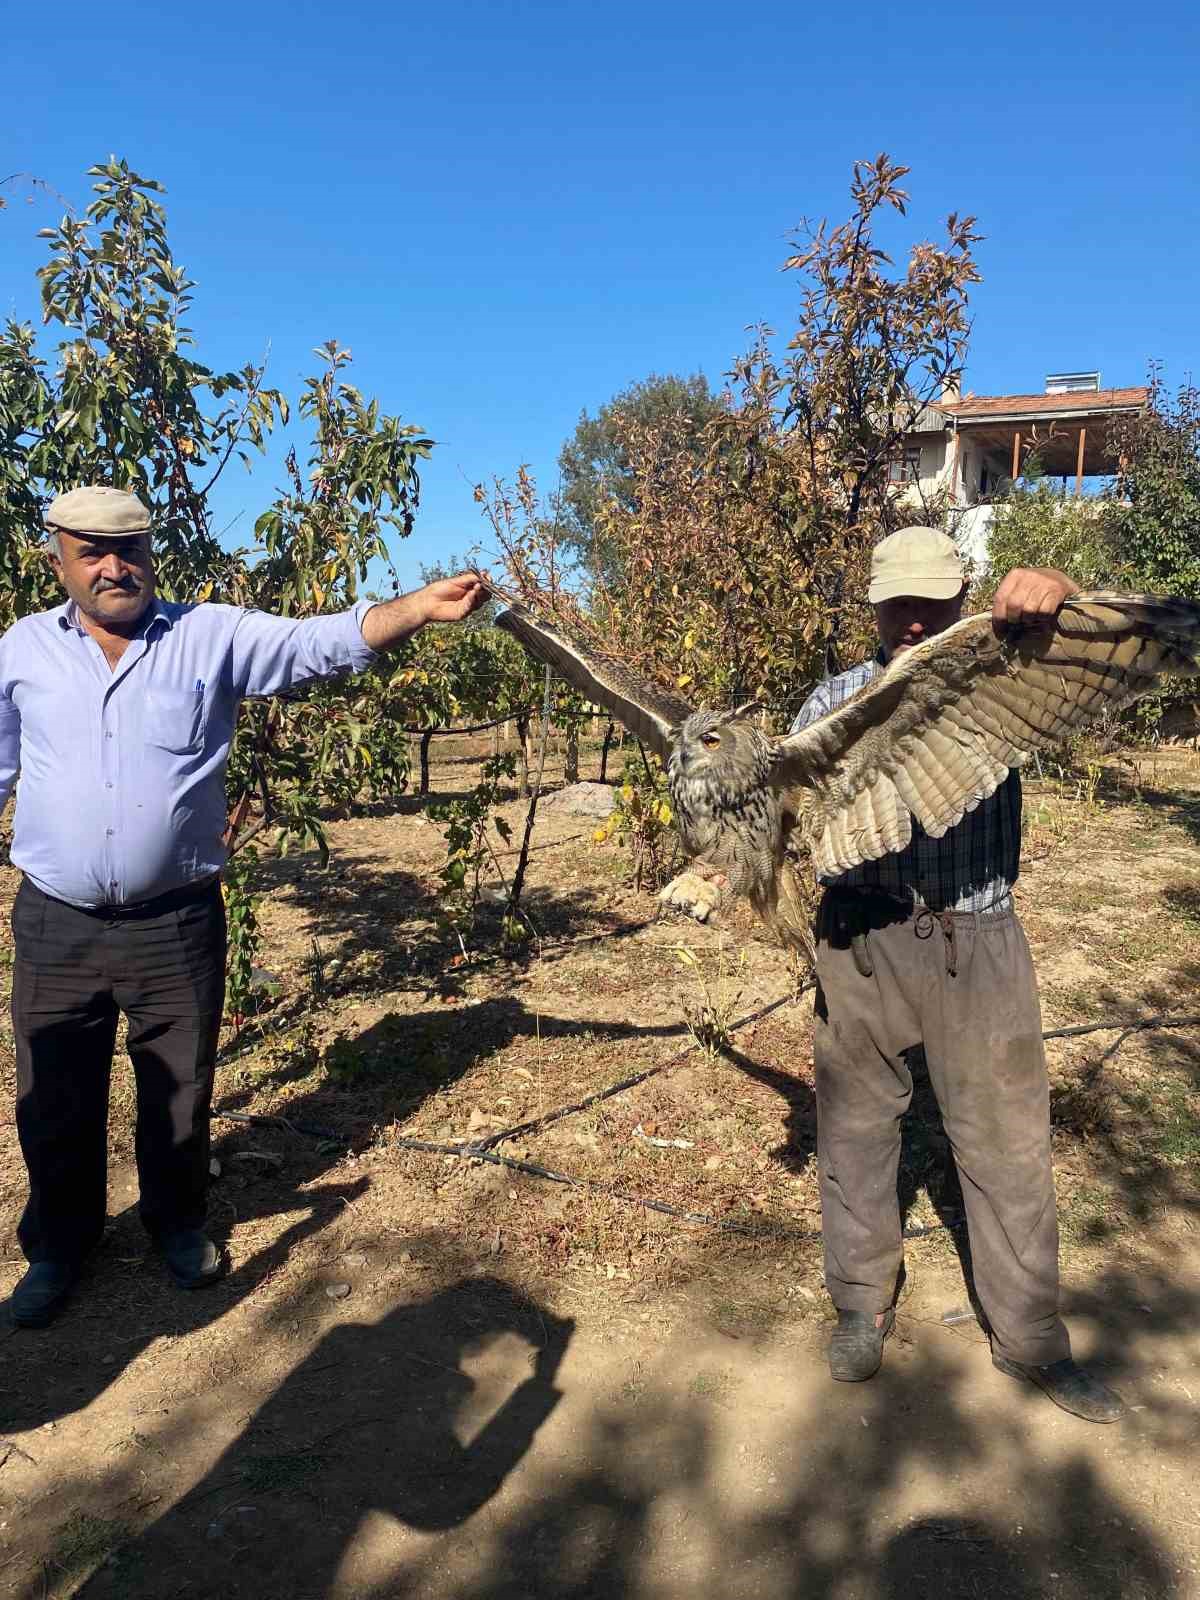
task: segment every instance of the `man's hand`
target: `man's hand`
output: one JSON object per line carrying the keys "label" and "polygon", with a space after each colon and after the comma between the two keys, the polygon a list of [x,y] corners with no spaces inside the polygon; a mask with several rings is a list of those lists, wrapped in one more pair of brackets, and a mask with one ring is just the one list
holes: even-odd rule
{"label": "man's hand", "polygon": [[489,593],[478,573],[468,572],[450,578],[437,580],[410,594],[371,607],[362,617],[361,630],[366,643],[372,650],[383,651],[396,646],[428,623],[449,623],[461,621],[487,601]]}
{"label": "man's hand", "polygon": [[447,579],[435,580],[410,597],[423,610],[422,623],[433,622],[443,623],[462,621],[489,598],[489,594],[479,575],[474,572],[466,572]]}
{"label": "man's hand", "polygon": [[997,590],[992,609],[993,625],[997,634],[1002,636],[1007,626],[1044,624],[1056,617],[1064,601],[1079,590],[1079,586],[1057,569],[1017,568],[1008,573]]}

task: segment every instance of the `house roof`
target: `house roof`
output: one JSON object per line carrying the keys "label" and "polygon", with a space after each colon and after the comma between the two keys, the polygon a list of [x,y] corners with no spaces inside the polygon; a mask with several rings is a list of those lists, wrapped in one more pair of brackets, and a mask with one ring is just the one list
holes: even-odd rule
{"label": "house roof", "polygon": [[1091,414],[1140,409],[1149,402],[1149,388],[1142,386],[1049,394],[966,397],[955,402],[941,401],[936,403],[936,410],[954,417],[961,423],[988,422],[1032,416],[1053,418],[1068,415]]}

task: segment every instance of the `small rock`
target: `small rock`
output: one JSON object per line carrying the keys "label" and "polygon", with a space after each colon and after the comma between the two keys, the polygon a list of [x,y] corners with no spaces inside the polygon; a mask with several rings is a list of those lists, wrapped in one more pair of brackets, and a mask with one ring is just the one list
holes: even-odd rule
{"label": "small rock", "polygon": [[209,1172],[211,1177],[216,1178],[220,1176],[222,1171],[221,1163],[218,1158],[212,1157],[209,1163]]}
{"label": "small rock", "polygon": [[355,1268],[361,1268],[365,1266],[367,1262],[367,1257],[363,1252],[354,1251],[343,1256],[343,1261],[348,1267]]}
{"label": "small rock", "polygon": [[351,1291],[351,1284],[344,1282],[332,1284],[327,1286],[325,1292],[328,1297],[333,1300],[338,1300],[343,1299],[350,1295]]}
{"label": "small rock", "polygon": [[542,812],[561,811],[569,814],[598,818],[606,818],[611,814],[616,802],[615,792],[609,785],[586,781],[570,785],[541,799],[540,804]]}

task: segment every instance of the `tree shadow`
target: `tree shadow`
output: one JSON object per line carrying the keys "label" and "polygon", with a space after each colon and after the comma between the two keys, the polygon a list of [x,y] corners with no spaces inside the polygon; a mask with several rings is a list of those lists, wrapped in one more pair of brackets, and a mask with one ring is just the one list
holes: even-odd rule
{"label": "tree shadow", "polygon": [[[926,1355],[854,1394],[825,1392],[806,1407],[777,1402],[793,1423],[788,1439],[763,1424],[734,1430],[743,1441],[734,1455],[725,1439],[728,1429],[710,1407],[659,1388],[639,1396],[635,1409],[600,1405],[579,1445],[579,1468],[495,1528],[480,1531],[487,1558],[456,1574],[441,1550],[414,1571],[409,1561],[362,1591],[368,1600],[646,1600],[663,1593],[718,1595],[721,1599],[904,1600],[927,1596],[958,1600],[1172,1600],[1181,1594],[1171,1553],[1135,1510],[1113,1494],[1082,1452],[1061,1462],[1039,1460],[1016,1410],[986,1429],[958,1402],[956,1374]],[[941,1483],[947,1510],[910,1520],[902,1509],[911,1485]],[[992,1498],[1005,1506],[994,1514],[961,1515],[951,1507],[963,1498]],[[978,1479],[988,1488],[976,1497],[948,1487]]]}
{"label": "tree shadow", "polygon": [[[302,1211],[273,1242],[254,1252],[225,1277],[201,1291],[184,1294],[169,1283],[160,1258],[151,1251],[134,1204],[113,1217],[101,1245],[87,1263],[71,1304],[55,1323],[43,1330],[10,1329],[4,1348],[4,1369],[0,1384],[0,1433],[44,1426],[86,1408],[158,1340],[178,1339],[213,1325],[282,1268],[293,1250],[334,1221],[367,1187],[364,1179],[312,1188],[300,1199],[294,1188],[281,1183],[261,1184],[246,1178],[239,1186],[238,1221],[251,1223]],[[217,1185],[210,1232],[220,1245],[228,1233],[228,1205]],[[328,1166],[328,1159],[306,1165]]]}
{"label": "tree shadow", "polygon": [[[1119,1027],[1082,1038],[1082,1053],[1060,1065],[1051,1083],[1051,1116],[1054,1133],[1083,1143],[1108,1203],[1086,1222],[1085,1236],[1098,1243],[1131,1225],[1140,1226],[1160,1218],[1165,1207],[1193,1216],[1200,1215],[1200,1188],[1195,1179],[1200,1160],[1200,1112],[1194,1100],[1200,1089],[1200,1027],[1122,1033]],[[1148,1016],[1200,1012],[1200,965],[1186,960],[1159,982],[1146,985],[1134,999],[1103,986],[1094,998],[1095,1017],[1126,1024],[1130,1029]],[[1188,884],[1166,886],[1161,895],[1174,911],[1200,915],[1200,895]],[[1151,1071],[1139,1070],[1130,1055],[1139,1048],[1151,1060]]]}
{"label": "tree shadow", "polygon": [[[878,1378],[862,1387],[818,1383],[791,1356],[749,1356],[739,1379],[747,1405],[687,1379],[697,1360],[675,1345],[633,1386],[595,1377],[594,1358],[557,1377],[573,1329],[503,1282],[486,1276],[467,1279],[370,1322],[336,1326],[286,1378],[206,1473],[78,1591],[91,1597],[330,1600],[635,1600],[685,1593],[751,1600],[767,1595],[812,1600],[909,1600],[910,1596],[1015,1600],[1183,1600],[1178,1555],[1133,1500],[1132,1465],[1150,1463],[1156,1503],[1167,1463],[1186,1482],[1194,1450],[1196,1410],[1168,1397],[1121,1425],[1128,1432],[1115,1475],[1087,1426],[1052,1412],[1041,1394],[992,1374],[970,1383],[970,1365],[934,1335],[891,1357]],[[1200,1295],[1180,1286],[1153,1333],[1155,1344],[1193,1331]],[[187,1456],[193,1419],[158,1437],[162,1454]],[[538,1435],[561,1401],[567,1410],[551,1444]],[[1113,1306],[1112,1284],[1097,1285],[1097,1307]],[[95,1473],[81,1467],[78,1484],[96,1495]],[[34,1600],[41,1575],[17,1593]],[[112,1471],[112,1498],[128,1484]]]}
{"label": "tree shadow", "polygon": [[[281,905],[297,907],[308,915],[316,932],[297,976],[307,976],[307,989],[278,1002],[263,1001],[245,1037],[250,1039],[292,1024],[313,1002],[411,986],[431,995],[460,994],[471,975],[485,967],[520,972],[535,963],[563,958],[580,943],[590,939],[621,938],[642,929],[651,918],[631,921],[614,911],[605,888],[576,886],[567,894],[551,886],[528,886],[521,901],[533,931],[523,945],[505,943],[506,891],[498,884],[485,890],[477,907],[471,953],[464,962],[458,939],[439,912],[433,885],[406,871],[381,868],[375,859],[343,850],[324,871],[307,858],[274,859],[256,864],[251,887],[256,894],[279,894]],[[262,957],[267,968],[273,964],[269,950]]]}
{"label": "tree shadow", "polygon": [[[283,1266],[296,1247],[334,1222],[365,1189],[366,1179],[328,1185],[321,1180],[355,1142],[370,1137],[379,1126],[412,1116],[428,1098],[456,1082],[482,1059],[519,1038],[645,1041],[687,1037],[684,1022],[653,1027],[557,1018],[530,1010],[518,998],[502,996],[445,1009],[386,1014],[354,1036],[339,1035],[314,1056],[303,1049],[236,1088],[217,1092],[212,1153],[224,1169],[210,1191],[210,1233],[221,1245],[235,1223],[244,1231],[275,1216],[301,1212],[274,1242],[255,1251],[220,1282],[195,1294],[183,1294],[168,1283],[160,1260],[149,1248],[134,1204],[111,1217],[104,1241],[90,1260],[72,1302],[59,1320],[47,1330],[16,1330],[6,1347],[5,1371],[0,1380],[0,1431],[38,1426],[86,1407],[159,1338],[173,1338],[211,1326]],[[265,1090],[295,1089],[319,1068],[316,1084],[287,1096],[284,1112],[294,1128],[328,1129],[330,1138],[306,1137],[284,1129],[231,1126],[223,1116],[258,1100]],[[133,1175],[114,1173],[110,1193]]]}
{"label": "tree shadow", "polygon": [[1158,821],[1166,821],[1184,830],[1194,842],[1200,842],[1200,795],[1174,790],[1163,790],[1138,784],[1132,791],[1120,784],[1111,785],[1102,778],[1097,792],[1100,797],[1126,804],[1132,803],[1154,813]]}

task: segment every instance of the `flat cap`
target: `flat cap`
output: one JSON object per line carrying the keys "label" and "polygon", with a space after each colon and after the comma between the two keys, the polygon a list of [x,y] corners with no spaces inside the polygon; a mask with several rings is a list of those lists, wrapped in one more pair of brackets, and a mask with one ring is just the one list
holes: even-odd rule
{"label": "flat cap", "polygon": [[58,495],[50,504],[44,515],[44,523],[48,527],[96,537],[120,538],[150,529],[151,513],[138,497],[128,491],[106,486],[85,486],[75,488]]}

